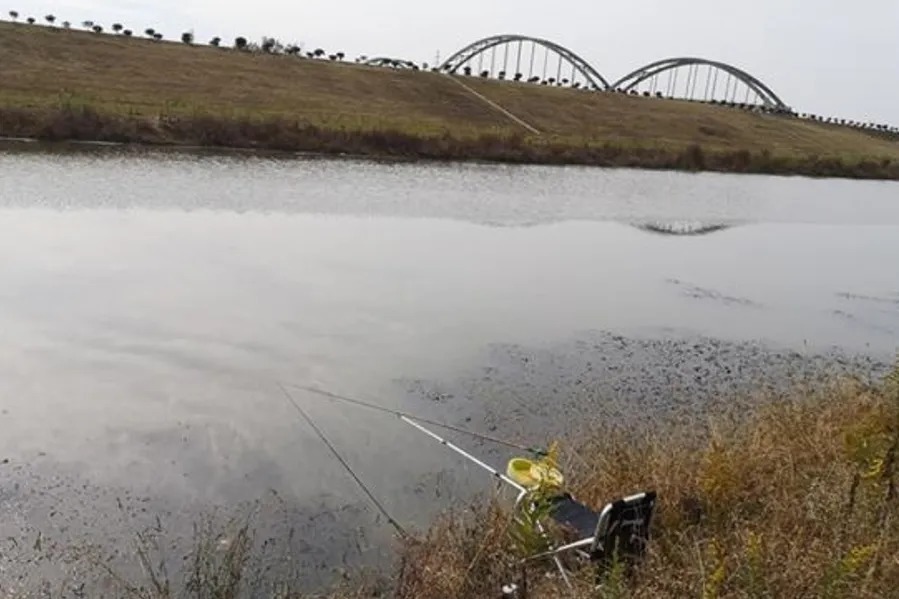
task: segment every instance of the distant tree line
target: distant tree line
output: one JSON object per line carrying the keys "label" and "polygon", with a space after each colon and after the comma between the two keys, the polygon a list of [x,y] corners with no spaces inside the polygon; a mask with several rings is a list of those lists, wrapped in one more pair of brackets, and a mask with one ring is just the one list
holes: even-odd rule
{"label": "distant tree line", "polygon": [[[246,37],[239,36],[235,38],[232,46],[234,50],[272,54],[280,54],[312,59],[325,59],[333,61],[345,61],[346,53],[340,51],[329,53],[320,48],[304,53],[301,45],[296,43],[285,44],[273,37],[263,37],[258,43],[249,41]],[[134,31],[117,22],[110,26],[111,31],[116,35],[130,37],[134,36]],[[99,34],[105,33],[103,26],[91,20],[85,20],[80,23],[84,30]],[[147,38],[157,41],[165,40],[163,33],[149,26],[143,32]],[[180,34],[180,41],[186,45],[196,45],[195,35],[191,30]],[[207,45],[218,48],[227,49],[228,45],[223,45],[223,38],[216,36],[210,39]],[[7,12],[11,21],[18,22],[20,18],[19,11],[11,10]],[[43,18],[51,27],[55,25],[57,19],[55,15],[47,15]],[[28,17],[23,20],[30,25],[38,24],[34,17]],[[66,29],[70,29],[73,25],[68,21],[62,21],[61,26]]]}

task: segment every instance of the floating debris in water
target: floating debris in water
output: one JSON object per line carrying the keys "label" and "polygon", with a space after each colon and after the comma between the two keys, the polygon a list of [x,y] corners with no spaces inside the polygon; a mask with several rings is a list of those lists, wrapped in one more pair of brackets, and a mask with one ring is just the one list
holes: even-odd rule
{"label": "floating debris in water", "polygon": [[727,305],[739,305],[758,308],[762,307],[761,304],[751,299],[727,295],[715,290],[702,287],[685,282],[678,279],[670,278],[665,281],[670,284],[681,288],[686,296],[695,299],[705,299],[717,301]]}

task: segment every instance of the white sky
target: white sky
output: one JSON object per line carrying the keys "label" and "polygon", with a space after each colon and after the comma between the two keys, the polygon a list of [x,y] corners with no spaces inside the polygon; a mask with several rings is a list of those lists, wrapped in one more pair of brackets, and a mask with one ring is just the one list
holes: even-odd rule
{"label": "white sky", "polygon": [[38,19],[49,13],[76,23],[90,19],[107,27],[117,21],[138,32],[152,26],[174,40],[184,31],[193,30],[200,42],[217,35],[230,42],[238,34],[255,40],[264,35],[348,55],[385,55],[432,63],[438,50],[444,58],[468,43],[496,33],[518,33],[550,39],[578,53],[611,81],[651,61],[672,56],[697,56],[731,63],[757,76],[797,111],[899,124],[899,0],[747,0],[739,2],[732,0],[620,0],[612,3],[599,0],[457,0],[439,3],[414,0],[259,0],[229,4],[212,0],[7,0],[8,8]]}

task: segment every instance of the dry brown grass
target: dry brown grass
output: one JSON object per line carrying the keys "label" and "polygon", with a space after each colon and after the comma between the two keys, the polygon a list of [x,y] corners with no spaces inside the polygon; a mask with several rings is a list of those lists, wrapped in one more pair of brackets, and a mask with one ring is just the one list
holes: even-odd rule
{"label": "dry brown grass", "polygon": [[436,74],[408,72],[260,54],[136,38],[0,23],[0,52],[5,57],[0,65],[0,107],[53,108],[62,100],[117,114],[146,116],[173,115],[206,115],[222,117],[284,117],[326,127],[356,129],[384,129],[422,133],[440,132],[450,127],[461,136],[482,132],[515,130],[508,122],[498,117],[494,110],[446,78]]}
{"label": "dry brown grass", "polygon": [[875,155],[899,159],[899,143],[846,128],[779,116],[754,113],[727,107],[685,101],[665,100],[618,94],[592,94],[570,89],[510,83],[502,84],[480,79],[469,79],[467,84],[544,132],[560,136],[619,142],[623,144],[638,143],[660,147],[683,147],[694,143],[712,151],[743,149],[753,152],[765,150],[778,155],[812,155],[849,158]]}
{"label": "dry brown grass", "polygon": [[[443,75],[317,61],[66,30],[0,23],[0,111],[0,134],[59,139],[46,133],[48,119],[63,119],[55,113],[87,108],[104,118],[100,131],[111,129],[108,120],[129,120],[128,132],[117,131],[116,140],[136,142],[223,145],[348,152],[370,144],[347,141],[351,137],[379,135],[420,139],[423,143],[401,143],[400,151],[378,152],[414,156],[413,146],[427,146],[420,156],[443,158],[476,158],[530,162],[589,164],[887,178],[899,178],[899,142],[844,128],[713,106],[466,78],[466,83],[542,131],[534,136]],[[252,136],[246,122],[320,130],[315,139],[342,137],[342,143],[271,143],[270,136]],[[498,140],[489,151],[455,152],[478,140]],[[217,130],[202,136],[195,131],[201,124]],[[183,128],[158,126],[172,120],[181,123]],[[236,140],[221,133],[241,128]],[[695,160],[695,148],[701,149],[702,160]]]}
{"label": "dry brown grass", "polygon": [[[632,577],[607,572],[600,590],[593,589],[593,573],[584,572],[573,595],[552,576],[550,567],[529,570],[529,597],[859,597],[899,597],[899,498],[896,493],[897,445],[899,441],[899,385],[872,388],[857,382],[840,382],[826,389],[769,399],[745,415],[710,414],[708,422],[661,429],[638,438],[620,431],[599,431],[575,447],[587,463],[573,462],[568,471],[578,497],[597,507],[623,493],[649,488],[658,491],[661,503],[647,560]],[[404,599],[497,598],[502,584],[522,579],[504,532],[510,515],[492,506],[472,513],[448,514],[421,539],[407,545],[397,584],[397,596]]]}
{"label": "dry brown grass", "polygon": [[90,107],[66,105],[53,109],[0,109],[0,131],[11,136],[32,137],[46,141],[95,141],[160,145],[218,147],[416,159],[501,161],[515,163],[570,164],[598,166],[784,174],[880,179],[899,179],[899,161],[862,159],[854,161],[814,156],[796,157],[777,156],[765,151],[754,153],[743,150],[710,152],[697,145],[676,148],[623,146],[610,143],[577,145],[560,140],[534,139],[518,134],[483,133],[460,138],[449,133],[427,134],[387,129],[349,130],[276,117],[225,117],[206,115],[125,116],[99,112]]}

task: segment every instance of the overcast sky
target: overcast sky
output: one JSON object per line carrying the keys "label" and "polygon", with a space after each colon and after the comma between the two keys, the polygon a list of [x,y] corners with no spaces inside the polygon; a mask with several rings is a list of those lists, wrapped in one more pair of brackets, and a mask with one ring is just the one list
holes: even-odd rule
{"label": "overcast sky", "polygon": [[350,57],[361,54],[399,57],[432,63],[438,50],[443,58],[470,42],[497,33],[518,33],[550,39],[578,53],[611,81],[649,62],[669,56],[696,56],[733,63],[767,83],[785,102],[800,111],[899,124],[899,0],[746,0],[738,2],[731,0],[620,0],[612,3],[599,0],[456,0],[444,3],[415,0],[261,0],[227,3],[221,0],[6,0],[9,8],[39,18],[48,13],[76,23],[90,19],[106,26],[119,21],[138,32],[150,26],[177,40],[182,31],[193,30],[200,42],[217,35],[229,41],[239,34],[255,40],[264,35],[332,51],[343,51]]}

